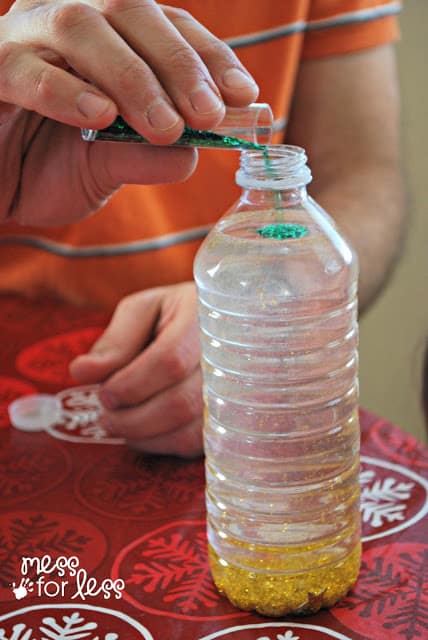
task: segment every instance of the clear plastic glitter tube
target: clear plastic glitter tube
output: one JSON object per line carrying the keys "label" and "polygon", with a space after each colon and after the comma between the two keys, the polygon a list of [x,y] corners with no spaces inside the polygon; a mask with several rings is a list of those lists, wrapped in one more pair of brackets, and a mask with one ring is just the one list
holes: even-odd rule
{"label": "clear plastic glitter tube", "polygon": [[[272,111],[269,105],[265,103],[255,103],[243,108],[228,108],[222,122],[212,130],[200,130],[185,126],[183,134],[172,146],[189,146],[201,148],[216,148],[241,150],[246,149],[260,149],[271,142],[273,127],[273,118]],[[132,142],[150,144],[146,139],[128,125],[119,115],[111,125],[103,130],[81,129],[82,138],[86,141]]]}

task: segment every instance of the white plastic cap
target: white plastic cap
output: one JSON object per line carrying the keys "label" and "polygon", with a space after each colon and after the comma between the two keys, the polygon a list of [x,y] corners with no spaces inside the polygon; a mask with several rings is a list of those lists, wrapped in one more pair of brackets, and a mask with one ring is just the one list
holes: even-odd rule
{"label": "white plastic cap", "polygon": [[56,396],[48,394],[35,394],[19,398],[9,405],[8,410],[10,419],[13,426],[18,429],[29,432],[43,431],[57,422],[61,413],[61,402]]}

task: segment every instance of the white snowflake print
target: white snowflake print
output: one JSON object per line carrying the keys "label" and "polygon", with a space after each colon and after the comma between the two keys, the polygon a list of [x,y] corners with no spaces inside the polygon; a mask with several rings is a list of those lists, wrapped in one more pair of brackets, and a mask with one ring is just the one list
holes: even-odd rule
{"label": "white snowflake print", "polygon": [[82,387],[78,387],[64,390],[58,394],[63,406],[62,413],[62,417],[66,431],[75,431],[80,427],[83,435],[87,435],[96,438],[101,437],[105,434],[103,429],[97,422],[102,409],[102,406],[98,396],[99,385],[88,386]]}
{"label": "white snowflake print", "polygon": [[[277,634],[276,636],[276,640],[300,640],[300,636],[295,636],[292,630],[289,630],[284,633],[286,634]],[[257,639],[258,640],[272,640],[268,636],[264,636]]]}
{"label": "white snowflake print", "polygon": [[361,470],[359,475],[360,485],[362,486],[370,482],[375,476],[375,471],[367,469],[365,470]]}
{"label": "white snowflake print", "polygon": [[8,636],[5,635],[5,630],[0,628],[0,640],[35,640],[32,635],[32,629],[27,629],[25,624],[20,623],[13,626],[12,630],[12,634]]}
{"label": "white snowflake print", "polygon": [[33,629],[27,627],[27,625],[20,623],[13,626],[12,631],[12,635],[6,636],[5,629],[0,629],[0,640],[42,640],[47,637],[51,640],[73,640],[77,639],[96,640],[118,640],[119,636],[115,633],[110,633],[100,636],[94,634],[98,626],[96,622],[85,622],[85,619],[81,617],[79,613],[75,612],[70,615],[64,615],[59,622],[56,618],[50,617],[44,617],[38,631],[44,634],[37,637],[33,635]]}
{"label": "white snowflake print", "polygon": [[0,616],[0,640],[128,640],[136,638],[143,640],[155,640],[147,628],[133,618],[122,612],[104,607],[82,604],[77,607],[69,604],[52,604],[48,605],[31,605]]}
{"label": "white snowflake print", "polygon": [[[361,493],[360,502],[363,522],[368,523],[375,528],[379,528],[386,522],[391,523],[391,522],[404,520],[407,503],[411,495],[411,491],[414,486],[413,482],[401,482],[391,477],[380,480],[372,481],[375,475],[373,471],[367,470],[360,473]],[[371,482],[370,486],[364,486]]]}
{"label": "white snowflake print", "polygon": [[99,422],[99,417],[102,410],[102,406],[98,395],[99,385],[85,385],[87,386],[73,387],[59,392],[56,397],[61,401],[61,413],[60,418],[46,430],[54,437],[68,441],[79,442],[90,442],[108,444],[120,444],[124,442],[122,438],[108,437],[105,431]]}

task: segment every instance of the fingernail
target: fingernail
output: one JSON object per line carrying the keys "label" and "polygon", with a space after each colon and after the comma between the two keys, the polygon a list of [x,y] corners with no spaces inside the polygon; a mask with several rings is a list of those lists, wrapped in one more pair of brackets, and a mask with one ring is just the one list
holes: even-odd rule
{"label": "fingernail", "polygon": [[224,72],[222,79],[225,86],[232,89],[245,89],[252,88],[258,91],[258,87],[254,80],[250,76],[239,69],[235,68],[231,68]]}
{"label": "fingernail", "polygon": [[210,114],[224,108],[224,105],[222,101],[207,84],[192,92],[189,97],[194,110],[200,114]]}
{"label": "fingernail", "polygon": [[181,118],[173,108],[163,99],[159,98],[151,104],[147,112],[147,118],[151,126],[155,129],[162,131],[166,131],[173,128],[180,122]]}
{"label": "fingernail", "polygon": [[78,109],[86,118],[95,118],[100,116],[108,110],[112,106],[112,102],[106,98],[100,96],[90,92],[84,92],[78,97],[77,104]]}
{"label": "fingernail", "polygon": [[108,410],[113,410],[119,407],[120,403],[116,396],[109,391],[103,390],[99,390],[99,398],[102,405]]}
{"label": "fingernail", "polygon": [[112,425],[111,421],[109,417],[103,414],[101,416],[100,414],[98,421],[100,425],[105,432],[110,435],[114,435],[114,429]]}

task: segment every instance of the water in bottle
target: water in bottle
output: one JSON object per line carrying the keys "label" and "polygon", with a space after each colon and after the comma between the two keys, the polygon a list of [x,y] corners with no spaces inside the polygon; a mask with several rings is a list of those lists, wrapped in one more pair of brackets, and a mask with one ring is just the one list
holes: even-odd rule
{"label": "water in bottle", "polygon": [[198,290],[204,387],[207,527],[211,572],[217,588],[237,607],[272,616],[313,612],[336,603],[356,581],[360,563],[359,468],[357,283],[358,269],[355,255],[326,212],[307,195],[306,186],[311,178],[303,149],[277,144],[268,148],[268,165],[262,151],[243,151],[236,182],[243,188],[241,198],[207,236],[196,257],[194,272]]}

